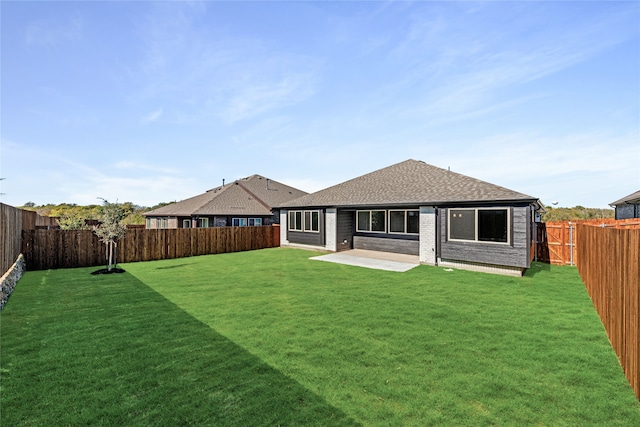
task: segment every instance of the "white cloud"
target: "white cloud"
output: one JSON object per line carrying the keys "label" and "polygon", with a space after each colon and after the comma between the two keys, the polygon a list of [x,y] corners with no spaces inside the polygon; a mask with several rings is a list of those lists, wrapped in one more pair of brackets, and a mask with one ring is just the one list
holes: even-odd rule
{"label": "white cloud", "polygon": [[40,20],[32,22],[28,25],[26,32],[26,42],[28,45],[43,46],[49,48],[55,48],[61,44],[81,39],[85,27],[83,19],[79,15],[69,19],[64,22],[48,20]]}
{"label": "white cloud", "polygon": [[177,174],[178,172],[176,169],[142,163],[124,160],[118,162],[113,165],[116,169],[130,170],[139,171],[146,171],[157,172],[165,174]]}
{"label": "white cloud", "polygon": [[[412,100],[396,111],[398,116],[414,119],[419,117],[428,122],[440,124],[444,122],[458,121],[508,107],[514,103],[546,95],[529,91],[525,95],[514,92],[520,86],[567,69],[595,57],[604,51],[637,35],[628,30],[632,14],[608,10],[597,15],[565,22],[560,21],[541,26],[542,14],[553,12],[544,8],[523,4],[508,8],[489,3],[468,14],[467,5],[450,4],[447,8],[427,7],[411,19],[404,39],[399,42],[386,60],[391,64],[397,64],[396,78],[379,87],[373,94],[374,104],[386,110],[381,113],[389,117],[388,105],[394,105],[402,98]],[[552,15],[545,20],[556,19]],[[502,19],[504,25],[496,25]]]}
{"label": "white cloud", "polygon": [[189,179],[167,176],[149,176],[141,178],[117,177],[98,175],[89,178],[87,184],[75,186],[69,193],[69,198],[80,204],[95,204],[99,197],[112,201],[118,201],[122,202],[129,201],[142,206],[152,206],[158,203],[184,199],[196,195],[193,189],[194,183]]}
{"label": "white cloud", "polygon": [[142,123],[145,124],[149,124],[154,122],[158,120],[162,115],[164,110],[163,108],[159,108],[159,109],[152,112],[148,114],[142,118]]}
{"label": "white cloud", "polygon": [[[260,116],[273,111],[300,103],[314,94],[322,61],[307,54],[295,52],[264,39],[232,34],[228,29],[213,27],[202,27],[198,18],[205,9],[186,7],[182,4],[172,3],[154,8],[143,22],[140,30],[146,54],[138,64],[138,71],[130,75],[141,80],[136,96],[138,102],[159,101],[172,103],[171,116],[165,114],[165,119],[180,123],[209,122],[216,118],[228,124]],[[145,117],[145,124],[159,118],[158,110]]]}
{"label": "white cloud", "polygon": [[[557,199],[564,206],[582,205],[592,207],[606,207],[620,193],[630,193],[637,190],[626,190],[635,187],[640,188],[640,152],[639,135],[634,132],[622,135],[592,134],[572,134],[560,136],[543,136],[532,133],[519,133],[487,137],[470,144],[466,141],[447,144],[447,150],[417,149],[414,153],[417,157],[442,168],[451,166],[451,170],[515,190],[541,199],[545,204]],[[460,152],[464,155],[452,155]]]}
{"label": "white cloud", "polygon": [[246,80],[253,81],[259,81],[240,85],[229,90],[230,97],[221,113],[222,118],[229,123],[259,116],[265,112],[279,108],[293,105],[306,99],[313,93],[314,79],[311,74],[293,74],[283,75],[277,80],[269,80],[278,77],[270,76],[266,79],[261,79],[256,75]]}

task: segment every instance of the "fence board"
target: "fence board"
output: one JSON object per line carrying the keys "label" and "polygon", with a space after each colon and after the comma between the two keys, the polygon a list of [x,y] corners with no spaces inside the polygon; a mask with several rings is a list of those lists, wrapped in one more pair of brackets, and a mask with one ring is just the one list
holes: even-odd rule
{"label": "fence board", "polygon": [[20,253],[21,245],[21,232],[23,221],[22,211],[11,206],[0,203],[0,276],[2,276],[13,264],[17,259]]}
{"label": "fence board", "polygon": [[[127,230],[125,238],[118,243],[117,258],[118,263],[178,258],[200,255],[251,250],[279,246],[279,227],[262,226],[260,227],[219,227],[195,229],[163,229],[159,230],[131,229]],[[98,266],[106,264],[105,246],[92,231],[83,230],[37,229],[22,231],[22,251],[25,257],[28,270]]]}
{"label": "fence board", "polygon": [[611,344],[638,399],[640,399],[640,229],[626,229],[595,227],[579,223],[577,245],[581,258],[578,268],[581,277],[605,328]]}

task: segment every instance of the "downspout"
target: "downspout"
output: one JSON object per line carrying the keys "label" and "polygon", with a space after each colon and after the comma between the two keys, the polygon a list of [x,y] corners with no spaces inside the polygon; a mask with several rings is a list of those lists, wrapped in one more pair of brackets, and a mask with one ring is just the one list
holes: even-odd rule
{"label": "downspout", "polygon": [[436,235],[435,254],[435,266],[438,266],[438,262],[440,257],[441,247],[441,238],[440,209],[436,207],[434,208],[435,212]]}

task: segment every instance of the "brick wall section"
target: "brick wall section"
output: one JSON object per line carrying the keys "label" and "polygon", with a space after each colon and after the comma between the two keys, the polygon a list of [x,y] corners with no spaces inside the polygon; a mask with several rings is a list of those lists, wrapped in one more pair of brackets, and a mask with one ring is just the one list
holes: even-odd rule
{"label": "brick wall section", "polygon": [[287,245],[290,243],[287,239],[288,221],[288,217],[287,210],[281,210],[280,213],[280,244],[283,245]]}
{"label": "brick wall section", "polygon": [[435,209],[431,207],[420,207],[420,232],[419,248],[420,263],[431,265],[436,265],[436,220]]}
{"label": "brick wall section", "polygon": [[326,249],[333,252],[337,251],[337,208],[327,208],[325,218],[326,240]]}

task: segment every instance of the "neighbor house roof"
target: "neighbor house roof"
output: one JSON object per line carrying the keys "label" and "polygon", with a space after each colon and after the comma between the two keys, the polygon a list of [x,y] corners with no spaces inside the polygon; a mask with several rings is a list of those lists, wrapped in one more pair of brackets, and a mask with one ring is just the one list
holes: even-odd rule
{"label": "neighbor house roof", "polygon": [[421,161],[411,159],[361,176],[325,189],[279,205],[281,208],[345,206],[379,206],[425,204],[438,204],[462,202],[536,202],[537,198],[444,169],[433,166]]}
{"label": "neighbor house roof", "polygon": [[612,203],[610,203],[610,206],[613,206],[627,204],[634,204],[640,202],[640,190]]}
{"label": "neighbor house roof", "polygon": [[211,189],[204,193],[181,201],[170,204],[148,212],[144,213],[145,216],[175,216],[222,215],[247,215],[266,216],[272,214],[271,208],[276,205],[307,194],[306,192],[297,189],[259,175],[253,175],[225,185]]}

